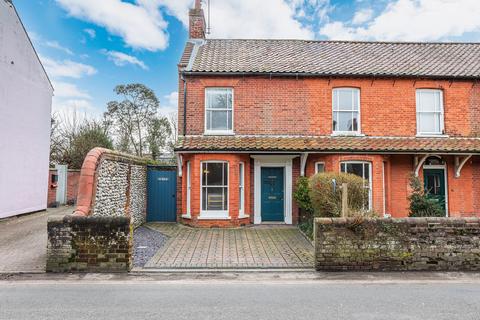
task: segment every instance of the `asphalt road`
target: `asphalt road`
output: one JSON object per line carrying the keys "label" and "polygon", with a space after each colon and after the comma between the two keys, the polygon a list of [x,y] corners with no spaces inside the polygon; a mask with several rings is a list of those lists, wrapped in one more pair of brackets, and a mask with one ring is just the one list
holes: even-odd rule
{"label": "asphalt road", "polygon": [[276,319],[346,319],[350,320],[363,319],[433,319],[437,320],[446,319],[480,320],[480,286],[478,282],[470,283],[429,282],[403,283],[399,281],[380,283],[337,281],[258,281],[239,282],[231,281],[176,281],[157,282],[139,281],[119,282],[99,281],[86,283],[82,281],[61,282],[0,282],[0,319],[159,319],[254,319],[259,320]]}

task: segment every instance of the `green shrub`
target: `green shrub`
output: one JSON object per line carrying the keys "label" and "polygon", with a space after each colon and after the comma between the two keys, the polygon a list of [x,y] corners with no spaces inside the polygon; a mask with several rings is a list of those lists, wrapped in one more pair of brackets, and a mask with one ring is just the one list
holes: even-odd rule
{"label": "green shrub", "polygon": [[306,177],[300,177],[297,182],[293,196],[297,204],[301,210],[301,214],[300,221],[304,221],[307,220],[313,216],[313,208],[311,204],[309,184],[309,179]]}
{"label": "green shrub", "polygon": [[437,201],[433,199],[429,198],[428,194],[424,190],[423,185],[419,178],[412,174],[410,181],[410,186],[412,190],[412,194],[408,198],[410,202],[410,217],[445,217],[445,212],[441,205]]}
{"label": "green shrub", "polygon": [[[310,178],[309,183],[309,194],[314,214],[317,217],[340,217],[342,206],[342,192],[341,187],[343,183],[348,183],[348,205],[349,211],[346,215],[351,216],[361,213],[364,214],[365,210],[365,206],[368,202],[368,189],[365,188],[366,181],[358,176],[352,174],[342,173],[325,172],[317,174]],[[334,191],[332,182],[334,178],[336,181],[336,187]]]}

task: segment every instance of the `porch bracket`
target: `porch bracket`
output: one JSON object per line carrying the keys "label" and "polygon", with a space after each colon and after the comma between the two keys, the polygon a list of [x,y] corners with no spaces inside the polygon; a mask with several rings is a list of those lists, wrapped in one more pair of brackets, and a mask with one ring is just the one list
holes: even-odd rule
{"label": "porch bracket", "polygon": [[181,177],[182,177],[182,172],[183,172],[182,168],[183,164],[183,156],[180,154],[178,153],[176,154],[177,160],[178,176]]}
{"label": "porch bracket", "polygon": [[301,170],[300,174],[301,176],[305,176],[305,172],[306,164],[309,153],[307,152],[303,153],[301,155],[300,161],[301,159]]}
{"label": "porch bracket", "polygon": [[414,174],[415,172],[415,177],[418,177],[419,175],[419,171],[421,167],[422,167],[426,160],[429,156],[429,154],[424,154],[419,161],[419,156],[415,156],[415,161],[414,165],[415,167]]}
{"label": "porch bracket", "polygon": [[454,160],[455,164],[455,177],[458,178],[460,177],[462,168],[466,163],[472,156],[473,155],[467,155],[461,160],[460,161],[460,156],[455,156]]}

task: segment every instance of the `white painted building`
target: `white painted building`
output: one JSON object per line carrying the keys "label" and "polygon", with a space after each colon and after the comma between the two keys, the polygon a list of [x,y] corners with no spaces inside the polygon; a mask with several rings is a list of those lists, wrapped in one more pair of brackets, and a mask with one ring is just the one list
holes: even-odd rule
{"label": "white painted building", "polygon": [[46,209],[47,205],[47,187],[49,168],[49,153],[51,108],[53,88],[13,5],[10,0],[0,0],[0,218]]}

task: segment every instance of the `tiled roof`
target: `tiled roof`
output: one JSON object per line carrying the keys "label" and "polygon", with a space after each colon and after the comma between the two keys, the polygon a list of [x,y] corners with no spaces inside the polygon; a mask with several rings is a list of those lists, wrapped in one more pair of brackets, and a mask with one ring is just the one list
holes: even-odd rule
{"label": "tiled roof", "polygon": [[480,153],[480,138],[428,138],[406,137],[344,137],[320,136],[316,137],[258,136],[188,136],[180,138],[175,150],[180,152],[183,151],[246,151],[251,152],[260,151],[283,152],[388,152],[396,153],[403,152],[419,153],[424,152],[455,153]]}
{"label": "tiled roof", "polygon": [[179,65],[179,66],[184,67],[188,65],[190,58],[194,46],[193,43],[189,42],[187,42],[185,46],[184,51],[180,60]]}
{"label": "tiled roof", "polygon": [[[321,41],[293,40],[245,40],[223,39],[207,39],[194,54],[194,60],[187,72],[246,73],[293,73],[327,76],[425,77],[442,78],[480,78],[480,43],[412,43]],[[192,51],[189,47],[186,53]],[[181,61],[186,61],[185,55]]]}

